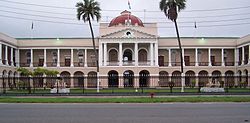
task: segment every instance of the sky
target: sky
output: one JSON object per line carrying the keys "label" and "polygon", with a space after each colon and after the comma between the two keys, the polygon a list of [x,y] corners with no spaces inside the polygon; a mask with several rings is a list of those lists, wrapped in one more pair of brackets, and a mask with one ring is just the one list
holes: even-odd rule
{"label": "sky", "polygon": [[[15,38],[66,38],[87,37],[91,36],[88,24],[76,19],[76,9],[75,7],[76,3],[84,0],[0,0],[0,32]],[[186,0],[186,9],[180,12],[178,18],[178,24],[181,37],[241,37],[250,34],[250,0]],[[143,22],[150,23],[157,23],[158,27],[158,33],[160,37],[175,37],[176,35],[174,24],[165,17],[164,13],[159,11],[159,4],[160,0],[130,0],[131,8],[129,10],[128,0],[96,0],[100,3],[102,18],[100,23],[108,23],[115,17],[120,15],[123,10],[128,10],[132,12],[132,14],[140,18]],[[95,34],[96,37],[99,36],[99,27],[97,22],[93,22]],[[33,22],[33,30],[31,28]]]}

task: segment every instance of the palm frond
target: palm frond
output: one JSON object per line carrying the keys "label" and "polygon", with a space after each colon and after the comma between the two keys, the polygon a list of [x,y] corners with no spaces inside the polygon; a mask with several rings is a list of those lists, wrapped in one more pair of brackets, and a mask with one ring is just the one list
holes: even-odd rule
{"label": "palm frond", "polygon": [[184,9],[185,9],[186,5],[186,0],[161,0],[159,4],[159,7],[161,11],[163,11],[167,18],[173,21],[177,19],[178,15],[178,12]]}
{"label": "palm frond", "polygon": [[159,6],[160,10],[163,11],[166,9],[166,0],[161,0]]}
{"label": "palm frond", "polygon": [[99,21],[101,17],[100,10],[101,12],[100,5],[97,1],[93,0],[83,0],[83,2],[79,2],[76,4],[77,10],[77,19],[79,20],[83,19],[82,20],[85,22],[89,20],[90,19],[95,20],[96,17],[97,21]]}
{"label": "palm frond", "polygon": [[178,9],[178,11],[184,10],[186,7],[186,0],[176,0],[176,5]]}

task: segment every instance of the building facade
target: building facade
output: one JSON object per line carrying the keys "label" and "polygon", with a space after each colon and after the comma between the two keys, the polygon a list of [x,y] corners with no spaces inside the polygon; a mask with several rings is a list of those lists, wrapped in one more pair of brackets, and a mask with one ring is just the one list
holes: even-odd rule
{"label": "building facade", "polygon": [[[184,67],[184,75],[181,75],[180,68],[181,64],[177,39],[170,37],[158,37],[157,23],[144,23],[138,18],[127,11],[123,11],[121,15],[115,18],[109,23],[100,23],[100,36],[94,40],[97,45],[100,70],[98,77],[108,77],[108,79],[100,79],[100,84],[103,88],[111,86],[116,86],[122,88],[126,86],[139,87],[143,85],[150,87],[162,86],[169,82],[180,82],[181,76],[185,77],[185,83],[190,83],[192,80],[191,76],[238,76],[230,80],[225,80],[227,77],[220,81],[231,81],[236,84],[241,82],[245,82],[250,86],[250,80],[248,79],[250,68],[250,35],[241,38],[221,37],[186,37],[181,38]],[[97,86],[96,60],[91,38],[54,38],[18,39],[12,38],[4,34],[0,34],[0,72],[1,76],[15,77],[20,76],[16,70],[19,67],[24,67],[32,70],[39,67],[43,67],[47,69],[59,71],[61,76],[73,77],[74,76],[81,76],[87,78],[83,80],[84,87],[88,88]],[[69,87],[79,87],[79,80],[68,80]],[[195,77],[196,87],[199,81],[211,81],[208,79]],[[149,77],[155,77],[148,82]],[[87,77],[94,77],[90,79]]]}

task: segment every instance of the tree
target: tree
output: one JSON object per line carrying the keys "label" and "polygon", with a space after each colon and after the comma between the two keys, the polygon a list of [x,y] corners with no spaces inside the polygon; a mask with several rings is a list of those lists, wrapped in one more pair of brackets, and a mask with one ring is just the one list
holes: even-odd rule
{"label": "tree", "polygon": [[21,75],[24,76],[28,76],[32,75],[32,72],[29,70],[25,68],[21,68],[23,67],[19,68],[18,67],[17,71],[20,72]]}
{"label": "tree", "polygon": [[31,93],[31,89],[30,76],[34,75],[33,74],[31,71],[25,68],[21,68],[23,67],[17,69],[17,71],[21,73],[20,74],[26,78],[27,78],[27,80],[28,82],[23,81],[25,82],[20,84],[24,85],[23,86],[27,85],[25,84],[28,83],[28,87],[29,93]]}
{"label": "tree", "polygon": [[44,72],[46,76],[55,76],[59,74],[59,72],[55,70],[49,70],[45,69],[45,72]]}
{"label": "tree", "polygon": [[174,22],[176,30],[178,42],[180,54],[181,64],[181,73],[183,73],[183,57],[181,43],[179,35],[178,26],[176,21],[178,17],[178,12],[179,12],[184,9],[185,9],[186,5],[186,0],[161,0],[160,3],[159,8],[160,6],[160,10],[164,12],[167,18]]}
{"label": "tree", "polygon": [[[83,20],[84,22],[88,21],[91,32],[92,38],[93,47],[95,54],[97,70],[97,75],[99,75],[99,67],[98,56],[95,44],[95,39],[93,30],[91,20],[95,20],[96,18],[97,22],[99,21],[101,17],[101,12],[100,14],[101,8],[100,10],[100,5],[97,1],[93,0],[83,0],[83,2],[79,2],[76,4],[77,10],[77,19],[79,20]],[[97,92],[99,92],[99,78],[97,81]]]}
{"label": "tree", "polygon": [[[176,21],[178,17],[178,12],[179,12],[184,9],[185,9],[186,5],[186,0],[161,0],[160,3],[159,7],[161,11],[163,11],[167,18],[174,22],[177,35],[178,42],[180,55],[181,63],[181,71],[182,77],[184,73],[183,72],[183,57],[181,44],[178,28],[177,21]],[[184,89],[185,81],[183,77],[181,80],[182,85],[181,92],[184,92]]]}
{"label": "tree", "polygon": [[34,69],[33,74],[33,76],[43,76],[45,74],[46,70],[47,69],[41,68],[37,67],[39,68]]}

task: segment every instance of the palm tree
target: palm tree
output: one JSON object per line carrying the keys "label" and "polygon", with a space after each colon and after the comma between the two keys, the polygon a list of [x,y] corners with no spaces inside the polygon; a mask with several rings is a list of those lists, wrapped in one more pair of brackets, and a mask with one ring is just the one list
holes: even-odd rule
{"label": "palm tree", "polygon": [[[101,17],[101,12],[100,14],[101,8],[100,10],[100,5],[97,1],[93,0],[83,0],[83,2],[79,2],[76,4],[77,10],[77,19],[80,20],[82,19],[84,22],[88,21],[91,32],[92,38],[93,47],[95,54],[97,69],[97,75],[99,75],[99,67],[98,56],[95,44],[95,39],[92,26],[91,20],[95,20],[96,18],[97,22],[99,21]],[[97,80],[97,92],[99,92],[99,80]]]}
{"label": "palm tree", "polygon": [[174,22],[176,30],[178,42],[180,55],[181,63],[181,71],[182,77],[181,81],[182,85],[181,92],[184,92],[184,86],[185,82],[183,81],[185,81],[183,77],[183,57],[181,43],[179,35],[178,26],[176,21],[178,16],[178,12],[179,12],[184,9],[185,9],[186,5],[186,0],[161,0],[159,6],[161,11],[165,11],[164,12],[167,18]]}
{"label": "palm tree", "polygon": [[179,34],[177,23],[176,21],[178,16],[178,12],[179,12],[184,9],[185,9],[186,5],[186,0],[161,0],[159,6],[161,11],[165,11],[164,12],[167,18],[174,22],[176,30],[177,36],[179,47],[181,63],[181,73],[183,73],[183,57],[181,43],[180,39]]}

